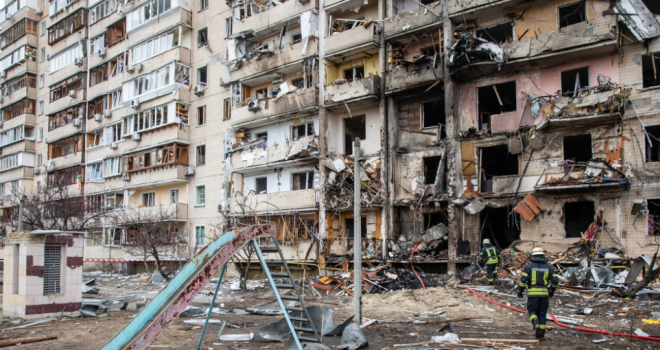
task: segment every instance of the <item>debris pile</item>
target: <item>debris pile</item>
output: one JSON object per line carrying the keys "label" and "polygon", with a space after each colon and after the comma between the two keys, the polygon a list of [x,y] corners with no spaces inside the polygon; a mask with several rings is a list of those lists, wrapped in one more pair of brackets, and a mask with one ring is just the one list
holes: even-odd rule
{"label": "debris pile", "polygon": [[[353,207],[354,195],[354,160],[347,156],[331,155],[327,163],[330,172],[328,175],[328,185],[325,186],[325,203],[328,208],[337,209]],[[381,163],[380,154],[374,155],[367,155],[359,157],[360,171],[359,177],[361,182],[361,203],[363,207],[369,207],[382,204],[385,200],[385,194],[380,184],[381,174]]]}
{"label": "debris pile", "polygon": [[[438,279],[437,276],[418,272],[419,278],[415,275],[411,269],[403,268],[393,268],[386,266],[380,266],[367,269],[362,275],[363,285],[363,293],[368,294],[376,294],[400,290],[414,290],[423,288],[420,280],[424,282],[424,287],[436,287]],[[324,291],[329,295],[353,295],[354,287],[354,277],[353,273],[346,272],[339,275],[327,276],[319,277],[311,286],[319,291]]]}

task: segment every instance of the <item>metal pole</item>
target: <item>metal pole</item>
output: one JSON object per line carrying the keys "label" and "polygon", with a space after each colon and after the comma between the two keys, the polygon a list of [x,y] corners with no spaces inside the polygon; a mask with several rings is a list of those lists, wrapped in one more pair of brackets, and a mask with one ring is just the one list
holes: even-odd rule
{"label": "metal pole", "polygon": [[353,149],[354,163],[354,248],[354,313],[355,315],[354,320],[358,325],[362,325],[361,314],[362,279],[362,265],[361,250],[362,246],[361,239],[361,180],[360,182],[361,168],[359,164],[360,148],[360,143],[359,138],[356,138]]}
{"label": "metal pole", "polygon": [[20,233],[23,229],[23,201],[22,194],[20,198],[19,196],[19,208],[17,229]]}
{"label": "metal pole", "polygon": [[223,278],[227,265],[227,263],[225,263],[222,268],[221,273],[218,280],[214,294],[212,298],[206,318],[200,337],[197,348],[197,350],[201,349],[202,344],[203,340],[212,311],[213,307],[214,307],[216,298],[219,292],[219,288],[222,282]]}

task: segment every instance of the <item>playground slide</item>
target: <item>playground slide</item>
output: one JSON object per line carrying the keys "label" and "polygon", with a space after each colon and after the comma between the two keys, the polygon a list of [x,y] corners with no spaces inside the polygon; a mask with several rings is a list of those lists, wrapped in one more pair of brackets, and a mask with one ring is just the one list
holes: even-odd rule
{"label": "playground slide", "polygon": [[141,350],[146,349],[156,340],[159,335],[188,305],[210,280],[234,254],[253,239],[275,235],[275,228],[274,224],[249,226],[243,229],[237,233],[233,231],[228,232],[207,246],[185,265],[167,285],[164,289],[155,296],[132,321],[102,347],[101,350]]}

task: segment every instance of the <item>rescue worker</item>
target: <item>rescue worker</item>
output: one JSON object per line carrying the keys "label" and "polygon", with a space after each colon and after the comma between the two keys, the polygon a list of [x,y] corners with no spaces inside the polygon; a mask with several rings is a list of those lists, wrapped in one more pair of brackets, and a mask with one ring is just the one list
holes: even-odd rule
{"label": "rescue worker", "polygon": [[489,239],[483,239],[483,246],[480,254],[480,258],[482,265],[485,263],[487,272],[488,284],[493,286],[494,281],[497,277],[497,267],[500,261],[500,250],[495,247],[491,244]]}
{"label": "rescue worker", "polygon": [[518,298],[523,298],[523,292],[527,287],[527,308],[530,320],[535,331],[536,338],[540,340],[544,339],[546,324],[546,318],[549,305],[549,299],[553,296],[558,284],[558,278],[552,266],[548,264],[542,248],[537,247],[532,250],[531,262],[527,265],[522,273],[518,289]]}

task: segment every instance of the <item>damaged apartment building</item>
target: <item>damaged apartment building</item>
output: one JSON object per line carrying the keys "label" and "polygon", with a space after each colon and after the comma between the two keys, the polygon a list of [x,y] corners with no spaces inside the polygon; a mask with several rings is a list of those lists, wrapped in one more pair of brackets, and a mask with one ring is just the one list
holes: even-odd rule
{"label": "damaged apartment building", "polygon": [[[159,218],[178,237],[163,256],[163,261],[184,261],[226,229],[261,222],[274,222],[287,259],[334,264],[359,248],[368,259],[407,262],[415,249],[419,259],[451,272],[488,238],[501,248],[539,243],[550,251],[562,251],[586,238],[637,255],[652,251],[648,246],[660,232],[660,185],[655,179],[660,157],[659,77],[660,45],[660,8],[653,0],[438,0],[227,0],[221,3],[204,0],[13,0],[0,9],[0,109],[2,113],[0,144],[0,191],[3,197],[62,185],[85,206],[88,215],[111,211],[86,227],[85,268],[100,268],[110,262],[139,269],[145,258],[134,253],[139,222],[120,221],[117,217]],[[17,207],[4,200],[1,222],[8,227],[16,220]],[[361,218],[354,217],[354,181],[361,181]],[[363,247],[353,247],[353,229],[359,223]],[[353,157],[355,139],[360,141],[360,158]]]}

